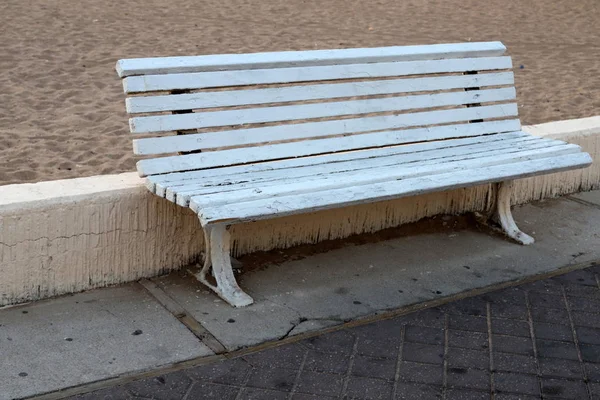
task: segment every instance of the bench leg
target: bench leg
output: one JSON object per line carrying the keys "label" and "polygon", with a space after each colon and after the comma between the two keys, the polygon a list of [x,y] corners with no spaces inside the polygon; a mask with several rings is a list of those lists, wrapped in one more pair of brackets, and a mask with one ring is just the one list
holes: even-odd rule
{"label": "bench leg", "polygon": [[[231,305],[235,307],[241,307],[249,305],[253,303],[253,299],[238,286],[233,271],[230,258],[230,235],[228,230],[228,226],[222,225],[204,227],[205,245],[206,246],[204,265],[199,273],[195,274],[196,278],[214,291],[223,299]],[[207,278],[207,275],[211,267],[217,284],[215,287]]]}
{"label": "bench leg", "polygon": [[513,181],[505,181],[498,185],[496,209],[496,217],[502,229],[507,236],[524,245],[534,244],[534,239],[530,236],[522,232],[517,226],[514,220],[511,212],[510,203]]}

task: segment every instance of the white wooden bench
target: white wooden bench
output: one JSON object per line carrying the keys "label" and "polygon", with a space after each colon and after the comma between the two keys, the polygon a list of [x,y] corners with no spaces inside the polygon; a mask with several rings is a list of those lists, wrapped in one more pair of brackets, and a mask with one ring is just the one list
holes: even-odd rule
{"label": "white wooden bench", "polygon": [[[530,135],[520,130],[511,62],[501,42],[417,46],[134,59],[119,60],[117,70],[123,81],[131,132],[141,137],[133,141],[134,153],[146,157],[136,164],[150,191],[197,213],[204,231],[206,247],[204,266],[196,277],[233,306],[247,306],[254,301],[237,285],[230,262],[230,237],[227,230],[232,224],[489,183],[498,183],[496,215],[506,235],[523,244],[533,243],[533,239],[518,229],[509,210],[512,179],[590,166],[592,158],[575,145]],[[207,276],[211,266],[216,284]]]}

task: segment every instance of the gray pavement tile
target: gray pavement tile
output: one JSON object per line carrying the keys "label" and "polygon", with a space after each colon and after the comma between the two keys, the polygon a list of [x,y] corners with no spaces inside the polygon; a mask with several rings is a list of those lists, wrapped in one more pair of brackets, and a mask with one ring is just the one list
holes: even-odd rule
{"label": "gray pavement tile", "polygon": [[448,368],[447,375],[447,383],[449,387],[456,388],[463,388],[474,389],[489,390],[490,386],[490,378],[489,371],[476,369],[464,368]]}
{"label": "gray pavement tile", "polygon": [[489,391],[480,391],[465,389],[449,389],[446,393],[445,399],[448,400],[490,400],[490,395]]}
{"label": "gray pavement tile", "polygon": [[495,304],[510,304],[521,305],[525,304],[525,296],[526,292],[523,288],[523,284],[522,286],[508,288],[484,294],[484,295],[479,296],[483,299],[488,302]]}
{"label": "gray pavement tile", "polygon": [[276,391],[272,390],[253,388],[244,388],[240,394],[239,398],[246,400],[285,400],[288,398],[289,392]]}
{"label": "gray pavement tile", "polygon": [[244,356],[243,359],[253,366],[258,367],[266,366],[267,367],[293,369],[299,369],[305,352],[308,350],[296,342],[288,345],[276,347],[259,352],[250,354]]}
{"label": "gray pavement tile", "polygon": [[554,294],[558,294],[562,293],[562,283],[558,281],[550,279],[546,279],[544,280],[540,280],[524,284],[518,286],[519,289],[526,291],[535,291],[545,293]]}
{"label": "gray pavement tile", "polygon": [[410,343],[406,342],[403,347],[402,356],[402,360],[407,361],[435,364],[440,364],[443,362],[444,352],[443,346],[439,345],[431,345],[419,343]]}
{"label": "gray pavement tile", "polygon": [[399,382],[397,385],[395,399],[398,400],[433,400],[442,398],[442,388],[439,386],[429,385],[417,383]]}
{"label": "gray pavement tile", "polygon": [[541,374],[545,377],[553,377],[575,379],[583,380],[583,375],[582,366],[579,361],[573,360],[550,358],[538,358]]}
{"label": "gray pavement tile", "polygon": [[600,383],[599,383],[594,382],[589,384],[592,396],[592,400],[596,400],[600,399]]}
{"label": "gray pavement tile", "polygon": [[492,333],[497,334],[517,336],[530,337],[530,328],[529,324],[525,321],[505,319],[492,318],[491,323]]}
{"label": "gray pavement tile", "polygon": [[242,385],[247,374],[251,371],[252,367],[248,362],[241,358],[236,358],[234,359],[221,361],[214,363],[193,367],[186,370],[186,374],[195,381],[204,382],[206,381],[224,384],[238,385]]}
{"label": "gray pavement tile", "polygon": [[600,300],[600,289],[596,286],[597,287],[591,286],[587,286],[571,284],[570,283],[563,285],[568,296],[571,297],[580,297],[589,298],[597,300]]}
{"label": "gray pavement tile", "polygon": [[537,292],[530,292],[529,296],[529,300],[532,307],[544,307],[551,308],[566,309],[566,304],[565,304],[563,296],[561,295],[550,294]]}
{"label": "gray pavement tile", "polygon": [[504,353],[494,353],[493,357],[494,367],[495,370],[501,372],[514,372],[530,374],[537,374],[537,370],[536,361],[534,357],[524,355]]}
{"label": "gray pavement tile", "polygon": [[394,380],[396,365],[397,360],[393,359],[376,358],[358,355],[354,359],[354,361],[351,373],[354,376],[361,377],[380,378],[378,379]]}
{"label": "gray pavement tile", "polygon": [[440,310],[436,308],[424,310],[401,317],[401,320],[404,324],[420,326],[444,329],[445,320],[444,313]]}
{"label": "gray pavement tile", "polygon": [[600,382],[600,364],[592,363],[584,363],[584,365],[586,372],[589,381],[598,382]]}
{"label": "gray pavement tile", "polygon": [[530,375],[515,373],[497,372],[499,373],[494,373],[494,379],[495,389],[499,392],[503,392],[539,396],[540,394],[540,389],[538,379],[535,375]]}
{"label": "gray pavement tile", "polygon": [[117,387],[108,388],[106,389],[80,395],[75,396],[71,399],[76,400],[128,400],[132,399],[132,395],[129,393],[122,387],[117,386]]}
{"label": "gray pavement tile", "polygon": [[[188,393],[187,399],[218,400],[235,400],[240,389],[230,386],[205,382],[195,382]],[[151,396],[150,399],[154,399]]]}
{"label": "gray pavement tile", "polygon": [[533,321],[538,322],[554,324],[570,325],[568,314],[566,309],[557,309],[541,307],[532,307],[531,312]]}
{"label": "gray pavement tile", "polygon": [[325,353],[317,351],[309,350],[307,354],[304,369],[309,371],[333,373],[341,374],[346,373],[349,367],[350,357],[348,354],[331,353]]}
{"label": "gray pavement tile", "polygon": [[600,328],[600,314],[591,313],[579,311],[573,311],[572,314],[574,322],[576,326],[584,326]]}
{"label": "gray pavement tile", "polygon": [[573,342],[573,334],[572,329],[570,325],[564,325],[552,324],[540,322],[534,322],[533,325],[536,339],[543,339]]}
{"label": "gray pavement tile", "polygon": [[580,344],[579,346],[583,360],[587,362],[600,363],[600,346],[587,344]]}
{"label": "gray pavement tile", "polygon": [[420,383],[438,385],[442,385],[443,369],[441,365],[425,364],[403,361],[399,367],[400,377],[401,381]]}
{"label": "gray pavement tile", "polygon": [[355,335],[349,330],[341,330],[324,335],[314,336],[304,340],[299,343],[308,348],[317,351],[325,353],[346,354],[350,354],[354,345]]}
{"label": "gray pavement tile", "polygon": [[409,342],[431,344],[437,344],[442,345],[444,342],[444,331],[443,329],[418,326],[410,325],[405,326],[405,332],[404,341]]}
{"label": "gray pavement tile", "polygon": [[505,304],[491,304],[491,314],[492,318],[503,318],[510,319],[527,320],[528,316],[528,312],[525,305]]}
{"label": "gray pavement tile", "polygon": [[519,394],[501,393],[497,393],[494,398],[496,400],[538,400],[541,398],[538,396],[534,396]]}
{"label": "gray pavement tile", "polygon": [[483,317],[479,317],[464,315],[449,315],[449,328],[457,330],[472,331],[487,333],[488,328],[487,325],[487,319]]}
{"label": "gray pavement tile", "polygon": [[134,395],[140,397],[152,398],[158,400],[178,400],[182,399],[194,381],[187,376],[184,371],[176,372],[144,380],[133,382],[125,385],[125,389]]}
{"label": "gray pavement tile", "polygon": [[578,341],[581,343],[591,344],[595,344],[600,345],[600,328],[584,327],[577,327],[576,330]]}
{"label": "gray pavement tile", "polygon": [[292,396],[292,400],[314,400],[333,399],[337,397],[320,395],[316,395],[303,393],[294,393]]}
{"label": "gray pavement tile", "polygon": [[483,298],[479,297],[475,297],[471,298],[468,298],[449,303],[438,308],[448,314],[462,314],[476,316],[486,316],[486,302]]}
{"label": "gray pavement tile", "polygon": [[600,301],[594,299],[578,297],[570,297],[569,302],[571,310],[578,311],[582,311],[592,313],[600,313]]}
{"label": "gray pavement tile", "polygon": [[520,354],[525,355],[532,356],[534,355],[532,342],[531,338],[523,337],[512,336],[492,335],[492,347],[494,352],[499,352]]}
{"label": "gray pavement tile", "polygon": [[585,399],[588,395],[587,388],[583,381],[575,381],[560,379],[542,378],[542,393],[545,397],[548,396],[558,397],[566,399],[573,399],[578,400]]}
{"label": "gray pavement tile", "polygon": [[352,399],[367,399],[369,400],[388,399],[392,396],[393,383],[389,381],[363,377],[357,377],[350,380],[347,387],[346,394],[347,398]]}
{"label": "gray pavement tile", "polygon": [[309,371],[302,371],[300,377],[297,389],[298,392],[323,396],[338,396],[342,388],[343,378],[341,375],[337,375],[324,373],[320,373]]}
{"label": "gray pavement tile", "polygon": [[292,390],[297,373],[297,370],[286,369],[279,367],[260,367],[252,370],[248,379],[247,386],[252,387],[284,391]]}
{"label": "gray pavement tile", "polygon": [[539,358],[540,357],[554,358],[558,358],[574,360],[578,360],[578,356],[576,348],[574,343],[564,342],[545,340],[536,340],[536,345]]}
{"label": "gray pavement tile", "polygon": [[485,350],[476,350],[460,348],[449,348],[447,354],[448,367],[476,368],[479,369],[489,369],[489,351]]}
{"label": "gray pavement tile", "polygon": [[448,340],[449,346],[454,347],[474,349],[487,349],[489,346],[487,333],[479,332],[462,331],[458,330],[449,329],[448,334]]}
{"label": "gray pavement tile", "polygon": [[595,276],[593,272],[589,270],[577,270],[550,279],[562,283],[567,283],[579,285],[589,286],[593,286],[597,287],[597,282]]}

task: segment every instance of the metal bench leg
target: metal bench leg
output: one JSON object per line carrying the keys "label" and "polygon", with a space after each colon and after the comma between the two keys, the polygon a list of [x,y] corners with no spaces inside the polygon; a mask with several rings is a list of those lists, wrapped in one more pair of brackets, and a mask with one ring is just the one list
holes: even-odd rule
{"label": "metal bench leg", "polygon": [[[195,275],[197,279],[213,290],[223,299],[231,305],[235,307],[241,307],[249,305],[253,303],[253,299],[238,286],[233,271],[230,258],[230,235],[228,229],[230,227],[222,225],[204,227],[205,247],[205,258],[203,266],[200,272]],[[213,285],[206,277],[211,266],[217,285]]]}
{"label": "metal bench leg", "polygon": [[512,216],[510,204],[513,181],[506,181],[499,184],[498,185],[496,209],[496,217],[502,229],[507,236],[524,245],[534,244],[534,238],[522,232],[517,226]]}

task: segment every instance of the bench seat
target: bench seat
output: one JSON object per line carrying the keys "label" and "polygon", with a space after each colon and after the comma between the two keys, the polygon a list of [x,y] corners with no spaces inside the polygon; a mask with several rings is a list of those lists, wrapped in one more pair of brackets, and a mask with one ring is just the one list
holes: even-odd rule
{"label": "bench seat", "polygon": [[574,145],[521,132],[511,60],[501,42],[417,46],[138,59],[119,60],[116,67],[125,89],[130,131],[138,137],[133,142],[134,153],[142,158],[137,164],[139,175],[147,178],[147,186],[153,193],[197,213],[204,232],[206,248],[204,264],[196,277],[235,307],[251,304],[252,300],[236,283],[229,258],[230,240],[228,228],[234,224],[496,182],[494,212],[505,234],[522,244],[532,244],[534,239],[517,229],[510,210],[512,180],[589,166],[592,158]]}

